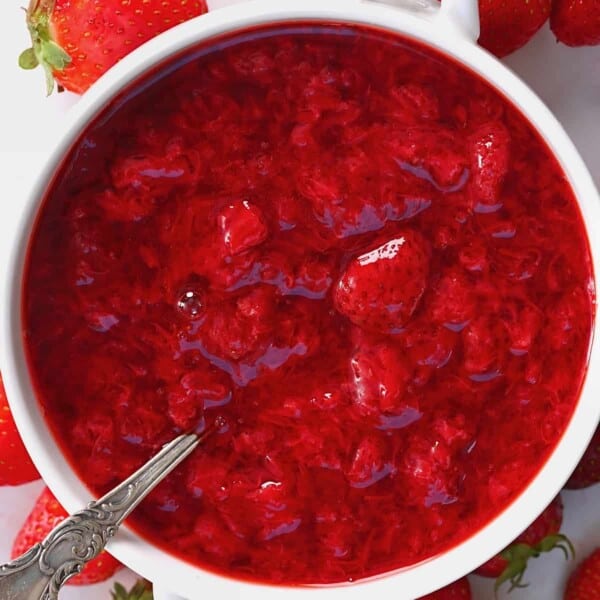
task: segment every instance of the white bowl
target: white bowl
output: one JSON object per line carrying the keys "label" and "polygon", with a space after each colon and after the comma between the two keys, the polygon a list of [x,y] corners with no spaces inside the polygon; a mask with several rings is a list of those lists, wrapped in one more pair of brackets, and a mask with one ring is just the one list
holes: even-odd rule
{"label": "white bowl", "polygon": [[[576,194],[586,226],[595,269],[600,263],[600,201],[592,180],[575,148],[558,122],[537,96],[507,68],[475,44],[478,33],[477,0],[444,0],[441,10],[435,0],[395,0],[394,7],[370,1],[345,0],[257,0],[216,11],[174,28],[142,46],[108,72],[75,106],[53,152],[23,205],[21,222],[13,235],[8,263],[3,271],[4,293],[0,306],[1,313],[0,364],[12,411],[27,448],[44,479],[62,504],[71,511],[84,507],[90,494],[65,460],[49,432],[35,397],[25,360],[21,324],[21,284],[27,245],[42,196],[58,164],[93,117],[126,85],[157,63],[203,40],[251,26],[289,20],[341,21],[373,25],[421,41],[462,63],[488,81],[513,102],[539,131],[557,157]],[[190,599],[204,597],[242,597],[266,600],[282,595],[347,600],[363,598],[366,593],[397,600],[409,600],[428,593],[471,571],[510,542],[532,522],[561,488],[581,456],[600,419],[600,347],[592,342],[588,374],[576,410],[560,442],[538,475],[506,510],[472,537],[452,549],[419,564],[354,584],[323,587],[281,587],[249,583],[217,575],[193,566],[164,552],[125,528],[110,545],[111,552],[121,561],[156,584],[156,589],[166,589]],[[594,327],[594,341],[599,327],[597,320]]]}

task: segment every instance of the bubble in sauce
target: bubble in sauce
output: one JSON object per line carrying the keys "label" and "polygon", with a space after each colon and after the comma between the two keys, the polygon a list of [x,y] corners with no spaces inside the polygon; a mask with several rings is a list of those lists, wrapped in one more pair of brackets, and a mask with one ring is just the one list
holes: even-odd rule
{"label": "bubble in sauce", "polygon": [[201,290],[196,287],[190,287],[183,290],[177,301],[177,308],[180,313],[187,318],[192,319],[199,319],[204,315],[205,309],[205,302],[204,295]]}

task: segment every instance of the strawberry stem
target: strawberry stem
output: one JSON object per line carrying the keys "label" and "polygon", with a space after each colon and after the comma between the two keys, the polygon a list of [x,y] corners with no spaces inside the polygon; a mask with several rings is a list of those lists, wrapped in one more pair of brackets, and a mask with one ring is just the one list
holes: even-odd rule
{"label": "strawberry stem", "polygon": [[50,21],[56,0],[32,0],[26,14],[26,20],[32,42],[32,46],[21,53],[19,57],[19,65],[25,69],[33,69],[40,64],[45,72],[47,95],[51,94],[54,88],[54,72],[64,70],[71,61],[70,55],[52,39],[50,31]]}
{"label": "strawberry stem", "polygon": [[575,550],[570,540],[564,534],[551,534],[542,539],[540,542],[532,546],[524,543],[516,543],[509,546],[501,553],[502,558],[508,562],[507,566],[497,579],[494,586],[495,593],[496,597],[498,590],[506,581],[510,581],[509,593],[515,589],[527,587],[528,583],[523,583],[523,579],[528,562],[532,558],[538,558],[542,553],[546,553],[558,548],[564,553],[567,561],[575,556]]}
{"label": "strawberry stem", "polygon": [[139,579],[130,590],[126,590],[123,585],[119,583],[115,583],[113,590],[111,593],[112,600],[153,600],[152,586],[147,580]]}

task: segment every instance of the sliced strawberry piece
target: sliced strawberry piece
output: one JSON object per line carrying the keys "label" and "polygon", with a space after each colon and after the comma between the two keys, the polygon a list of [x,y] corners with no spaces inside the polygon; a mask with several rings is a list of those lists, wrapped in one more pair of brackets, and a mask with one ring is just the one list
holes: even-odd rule
{"label": "sliced strawberry piece", "polygon": [[409,320],[416,308],[426,288],[429,271],[430,246],[422,235],[412,230],[407,230],[395,238],[355,258],[346,268],[334,289],[334,302],[338,311],[346,316],[355,324],[361,327],[385,333],[401,329]]}
{"label": "sliced strawberry piece", "polygon": [[392,88],[390,92],[395,104],[393,113],[394,117],[403,120],[409,118],[413,122],[420,120],[429,120],[434,121],[440,118],[440,109],[438,97],[431,89],[415,83],[405,83],[407,84]]}
{"label": "sliced strawberry piece", "polygon": [[509,167],[511,137],[505,125],[500,121],[493,121],[482,125],[470,136],[469,147],[471,162],[471,189],[475,208],[485,212],[500,204],[500,198],[502,186]]}
{"label": "sliced strawberry piece", "polygon": [[405,169],[409,168],[420,177],[428,179],[438,187],[447,191],[451,189],[459,189],[465,183],[469,165],[459,136],[450,130],[437,126],[417,126],[403,129],[397,133],[391,132],[386,133],[385,143],[387,150],[398,164]]}
{"label": "sliced strawberry piece", "polygon": [[415,438],[405,453],[400,469],[406,481],[406,488],[410,490],[410,503],[421,504],[430,507],[437,504],[450,504],[456,501],[459,477],[458,469],[453,458],[452,448],[440,438],[435,439]]}
{"label": "sliced strawberry piece", "polygon": [[245,200],[228,205],[221,210],[217,218],[218,226],[225,246],[229,254],[235,255],[243,252],[263,242],[268,237],[268,229],[263,215],[258,207]]}
{"label": "sliced strawberry piece", "polygon": [[122,158],[115,163],[111,170],[112,182],[116,189],[120,191],[131,188],[139,193],[158,192],[168,192],[177,184],[177,180],[189,174],[189,165],[184,157],[167,155],[161,156],[135,156]]}
{"label": "sliced strawberry piece", "polygon": [[338,157],[332,168],[324,165],[319,165],[301,172],[298,181],[298,193],[308,200],[317,221],[329,232],[339,239],[381,229],[386,221],[386,212],[376,195],[376,186],[371,185],[369,190],[365,184],[373,175],[372,163],[365,152],[357,149],[353,154]]}
{"label": "sliced strawberry piece", "polygon": [[381,344],[374,347],[363,347],[357,350],[352,357],[351,362],[354,396],[355,403],[362,412],[368,413],[383,411],[392,411],[401,408],[404,394],[411,375],[405,355],[398,349],[390,345]]}
{"label": "sliced strawberry piece", "polygon": [[386,459],[386,449],[382,438],[373,435],[363,439],[359,444],[354,453],[350,467],[346,474],[347,479],[352,487],[360,488],[364,488],[372,485],[389,475],[392,471],[392,467]]}

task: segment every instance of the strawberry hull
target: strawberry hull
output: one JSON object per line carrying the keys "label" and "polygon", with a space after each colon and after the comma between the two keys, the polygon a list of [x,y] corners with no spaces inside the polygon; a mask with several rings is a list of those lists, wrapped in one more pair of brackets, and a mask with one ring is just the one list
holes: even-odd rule
{"label": "strawberry hull", "polygon": [[[223,413],[230,425],[156,490],[131,521],[150,540],[198,565],[243,579],[295,584],[349,581],[411,565],[459,544],[499,514],[538,473],[569,423],[585,373],[592,319],[591,262],[583,223],[572,191],[552,154],[525,119],[482,81],[432,51],[389,34],[356,26],[319,27],[311,24],[240,34],[217,52],[194,52],[140,94],[130,89],[110,117],[96,121],[84,135],[49,190],[33,236],[25,279],[25,329],[31,371],[49,424],[80,476],[98,493],[116,483],[183,428],[199,427]],[[335,295],[360,259],[404,236],[414,245],[415,262],[378,270],[360,286],[344,286],[344,303]],[[384,290],[372,312],[398,304],[409,308],[377,322],[368,309],[373,288]],[[361,313],[344,310],[350,299]]]}

